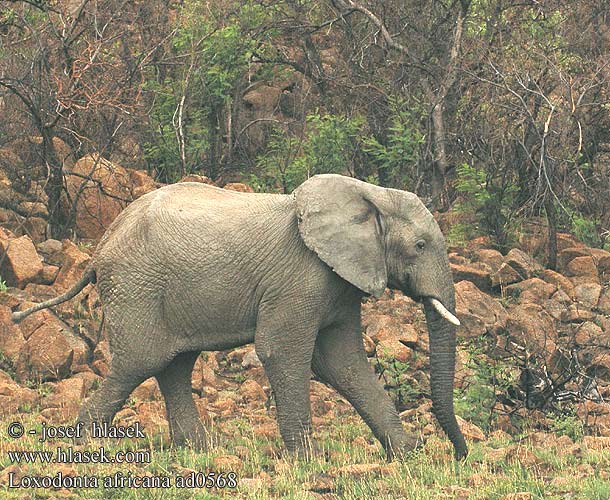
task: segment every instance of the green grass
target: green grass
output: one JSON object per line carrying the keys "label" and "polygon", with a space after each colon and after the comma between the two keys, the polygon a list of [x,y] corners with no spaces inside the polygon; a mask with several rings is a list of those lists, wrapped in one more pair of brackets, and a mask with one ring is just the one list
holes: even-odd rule
{"label": "green grass", "polygon": [[[456,463],[452,457],[450,445],[441,437],[432,436],[423,449],[401,462],[386,462],[382,451],[365,425],[355,417],[348,415],[316,430],[314,437],[328,459],[319,458],[308,462],[278,457],[282,445],[277,437],[260,437],[254,431],[254,425],[245,418],[225,419],[212,426],[213,444],[208,453],[198,453],[186,448],[170,449],[161,433],[151,431],[145,440],[120,440],[94,441],[81,447],[92,451],[103,445],[110,455],[126,447],[133,450],[151,449],[152,463],[127,465],[108,464],[98,465],[85,464],[16,466],[11,464],[7,454],[8,450],[52,450],[73,445],[68,442],[39,442],[36,436],[27,435],[17,440],[10,439],[5,433],[11,417],[3,419],[0,446],[0,498],[44,498],[189,499],[236,498],[269,499],[275,498],[312,499],[331,493],[327,498],[362,499],[427,499],[458,498],[494,500],[516,492],[529,492],[534,499],[575,498],[599,499],[610,498],[610,481],[606,471],[610,470],[610,454],[607,449],[598,450],[576,445],[566,451],[561,443],[555,447],[553,441],[536,446],[527,441],[517,442],[495,438],[483,443],[471,443],[471,453],[464,462]],[[237,489],[124,489],[27,490],[7,488],[8,471],[31,475],[54,475],[59,469],[81,475],[112,475],[116,472],[170,476],[173,484],[177,474],[212,471],[226,474],[232,469],[238,475]],[[20,419],[26,429],[40,428],[40,416],[26,415]],[[514,456],[530,458],[523,464]],[[222,466],[229,459],[233,465]],[[502,453],[508,447],[512,452]]]}

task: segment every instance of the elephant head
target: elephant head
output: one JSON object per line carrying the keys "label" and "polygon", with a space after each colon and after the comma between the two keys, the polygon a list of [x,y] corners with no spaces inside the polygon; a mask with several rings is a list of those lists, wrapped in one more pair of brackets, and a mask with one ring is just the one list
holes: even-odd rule
{"label": "elephant head", "polygon": [[433,410],[441,426],[453,443],[456,457],[461,458],[467,454],[467,447],[455,417],[453,405],[453,384],[455,364],[456,328],[454,287],[444,239],[437,223],[418,197],[414,193],[378,187],[352,178],[335,175],[318,175],[303,183],[294,193],[301,236],[309,249],[313,251],[342,278],[366,293],[379,297],[386,287],[400,290],[424,305],[429,334]]}

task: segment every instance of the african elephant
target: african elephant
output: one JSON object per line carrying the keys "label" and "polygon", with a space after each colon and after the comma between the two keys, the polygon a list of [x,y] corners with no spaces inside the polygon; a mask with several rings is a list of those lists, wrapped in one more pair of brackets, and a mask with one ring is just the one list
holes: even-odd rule
{"label": "african elephant", "polygon": [[344,396],[364,419],[390,456],[414,449],[417,439],[405,432],[395,408],[368,363],[361,335],[361,300],[364,295],[381,296],[386,286],[403,292],[424,305],[429,330],[433,411],[453,444],[456,458],[464,457],[468,450],[455,418],[452,400],[456,342],[454,289],[444,239],[435,220],[416,195],[337,175],[317,175],[307,180],[290,195],[239,193],[197,183],[182,183],[166,186],[139,198],[120,214],[104,235],[83,278],[66,294],[14,315],[16,322],[34,311],[71,299],[89,283],[97,283],[112,355],[111,369],[100,388],[82,406],[78,420],[87,428],[91,422],[110,422],[133,389],[148,377],[155,376],[165,400],[173,443],[204,446],[206,436],[191,393],[191,372],[201,350],[225,350],[253,342],[275,396],[279,428],[287,450],[306,455],[311,424],[309,400],[310,370]]}

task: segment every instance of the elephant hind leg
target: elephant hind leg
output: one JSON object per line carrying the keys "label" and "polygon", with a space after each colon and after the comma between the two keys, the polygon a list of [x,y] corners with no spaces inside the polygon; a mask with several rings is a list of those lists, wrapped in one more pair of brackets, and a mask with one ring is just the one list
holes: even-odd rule
{"label": "elephant hind leg", "polygon": [[78,418],[78,422],[83,424],[84,433],[80,441],[86,440],[86,435],[90,429],[93,422],[98,424],[105,423],[110,424],[116,413],[123,405],[126,399],[139,384],[144,381],[146,377],[134,374],[127,375],[111,368],[110,372],[102,383],[100,387],[81,407]]}
{"label": "elephant hind leg", "polygon": [[206,449],[206,431],[201,421],[193,399],[191,377],[194,365],[199,354],[198,352],[186,352],[177,355],[156,377],[165,401],[171,436],[173,443],[178,446],[189,445],[197,449]]}
{"label": "elephant hind leg", "polygon": [[[135,388],[148,378],[162,371],[172,361],[172,356],[164,349],[158,349],[155,343],[141,341],[147,337],[140,333],[143,329],[136,323],[126,323],[120,331],[111,323],[107,324],[109,338],[115,341],[111,342],[112,358],[110,369],[108,374],[98,390],[83,404],[79,413],[78,422],[83,424],[84,434],[80,441],[85,440],[87,431],[91,428],[91,423],[111,423],[115,415]],[[152,333],[148,337],[153,338],[161,337]]]}

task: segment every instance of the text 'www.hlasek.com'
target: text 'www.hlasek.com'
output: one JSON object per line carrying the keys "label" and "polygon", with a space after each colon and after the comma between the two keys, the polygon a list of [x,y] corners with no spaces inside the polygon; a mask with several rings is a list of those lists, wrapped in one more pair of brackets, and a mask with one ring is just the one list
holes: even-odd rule
{"label": "text 'www.hlasek.com'", "polygon": [[[139,422],[129,426],[118,426],[94,423],[85,431],[83,423],[79,423],[73,426],[54,426],[43,424],[41,428],[26,429],[20,422],[12,422],[7,429],[8,436],[17,440],[27,434],[38,437],[37,442],[49,446],[44,449],[15,449],[6,451],[11,464],[27,466],[29,471],[38,464],[43,471],[46,465],[59,464],[151,464],[151,449],[120,449],[111,451],[104,446],[96,446],[85,450],[83,446],[69,446],[62,440],[87,437],[113,440],[142,439],[146,436]],[[14,470],[8,473],[5,486],[17,489],[56,488],[141,488],[145,489],[158,488],[236,488],[238,479],[236,472],[204,472],[187,469],[179,474],[172,475],[166,474],[135,473],[131,471],[115,471],[102,474],[76,473],[74,468],[67,472],[60,470],[54,473],[32,474],[23,474]],[[53,446],[53,441],[60,441],[60,446]]]}

